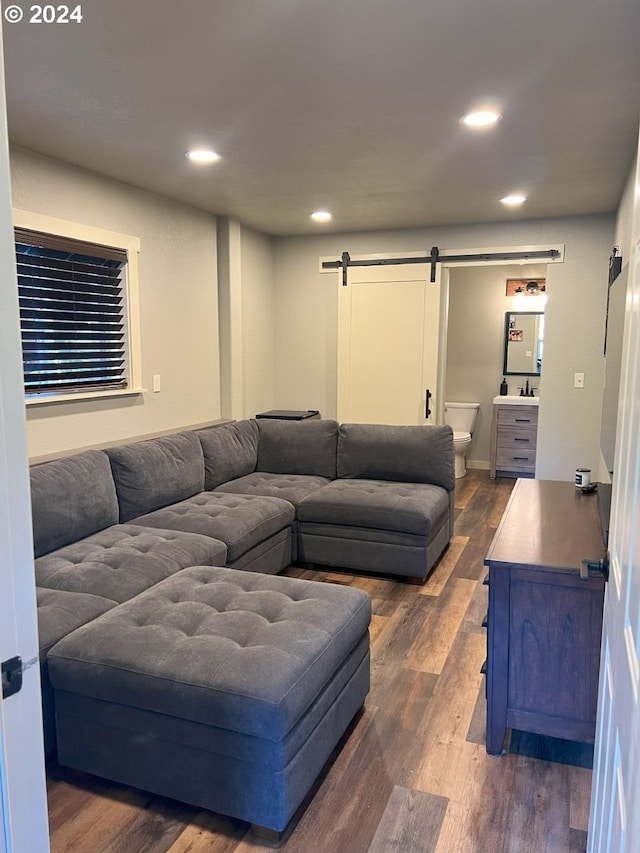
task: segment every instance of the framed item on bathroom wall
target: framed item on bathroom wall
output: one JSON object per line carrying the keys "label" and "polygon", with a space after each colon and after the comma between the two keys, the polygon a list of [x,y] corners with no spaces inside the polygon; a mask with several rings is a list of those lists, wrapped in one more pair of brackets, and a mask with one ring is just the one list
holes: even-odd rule
{"label": "framed item on bathroom wall", "polygon": [[505,314],[504,353],[503,375],[539,376],[541,372],[543,351],[544,325],[544,312],[534,312],[510,311]]}
{"label": "framed item on bathroom wall", "polygon": [[506,296],[538,296],[546,292],[546,278],[540,278],[534,279],[532,278],[527,278],[523,279],[506,279]]}

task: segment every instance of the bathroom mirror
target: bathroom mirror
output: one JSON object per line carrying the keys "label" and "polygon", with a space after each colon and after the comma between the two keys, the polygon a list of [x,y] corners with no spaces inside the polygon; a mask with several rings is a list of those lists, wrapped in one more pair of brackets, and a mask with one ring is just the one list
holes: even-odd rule
{"label": "bathroom mirror", "polygon": [[506,375],[539,376],[541,371],[543,352],[544,320],[544,312],[506,312],[505,320],[504,368],[502,372]]}

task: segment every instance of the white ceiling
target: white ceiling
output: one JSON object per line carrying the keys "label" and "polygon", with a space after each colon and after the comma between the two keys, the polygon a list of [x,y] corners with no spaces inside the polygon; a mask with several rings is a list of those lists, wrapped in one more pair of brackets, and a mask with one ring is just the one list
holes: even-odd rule
{"label": "white ceiling", "polygon": [[[10,140],[20,145],[240,221],[274,235],[452,224],[608,212],[616,208],[631,165],[638,134],[640,79],[640,7],[637,0],[84,0],[82,24],[28,24],[30,2],[17,0],[26,13],[22,23],[3,25]],[[487,98],[501,105],[505,117],[495,129],[475,133],[458,124],[461,115]],[[200,144],[215,148],[224,159],[208,168],[188,163],[183,152]],[[519,189],[530,197],[519,210],[506,209],[497,199]],[[334,211],[333,223],[321,227],[309,221],[308,214],[319,207]]]}

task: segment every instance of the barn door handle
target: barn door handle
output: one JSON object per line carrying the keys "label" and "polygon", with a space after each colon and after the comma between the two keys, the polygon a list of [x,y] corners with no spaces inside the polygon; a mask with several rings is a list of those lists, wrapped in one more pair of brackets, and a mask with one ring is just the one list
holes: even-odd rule
{"label": "barn door handle", "polygon": [[20,691],[22,687],[23,666],[21,657],[17,656],[10,659],[3,661],[1,665],[1,675],[2,689],[1,698],[6,699]]}
{"label": "barn door handle", "polygon": [[429,419],[431,415],[430,401],[432,396],[432,394],[429,389],[426,389],[425,396],[425,419]]}

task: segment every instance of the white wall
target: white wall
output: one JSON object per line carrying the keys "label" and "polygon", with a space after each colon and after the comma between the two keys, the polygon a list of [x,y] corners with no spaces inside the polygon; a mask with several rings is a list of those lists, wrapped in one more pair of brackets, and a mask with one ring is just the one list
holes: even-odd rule
{"label": "white wall", "polygon": [[217,221],[218,314],[219,318],[220,376],[221,415],[225,418],[239,419],[243,417],[243,372],[244,362],[242,342],[242,301],[241,278],[241,227],[239,223],[227,217],[219,217]]}
{"label": "white wall", "polygon": [[[615,306],[626,297],[627,282],[630,269],[630,260],[634,248],[632,243],[634,202],[634,193],[636,185],[636,160],[635,157],[625,186],[617,213],[614,245],[618,246],[622,261],[621,273],[611,292],[610,329],[620,322]],[[609,377],[605,376],[605,383],[609,383],[604,393],[605,406],[615,406],[619,390],[619,363],[615,360],[621,357],[623,329],[617,341],[613,341],[609,331],[607,341]],[[610,450],[615,447],[615,432],[616,420],[609,408],[602,413],[602,423],[603,443]],[[610,482],[609,466],[601,452],[596,471],[597,481]]]}
{"label": "white wall", "polygon": [[225,216],[218,219],[218,263],[220,306],[220,352],[222,417],[242,419],[273,408],[275,404],[275,309],[273,239]]}
{"label": "white wall", "polygon": [[[593,217],[582,219],[575,243],[567,241],[565,264],[548,265],[544,361],[539,419],[536,476],[542,479],[557,479],[572,480],[576,467],[588,467],[596,471],[600,458],[600,432],[604,369],[603,343],[608,275],[608,260],[613,244],[613,219]],[[585,388],[574,389],[574,373],[584,373]]]}
{"label": "white wall", "polygon": [[335,418],[337,410],[337,281],[335,274],[318,274],[319,256],[326,255],[337,258],[351,241],[349,235],[331,237],[275,239],[276,336],[275,345],[276,407],[284,409],[303,410],[318,409],[322,417]]}
{"label": "white wall", "polygon": [[[481,403],[470,447],[467,452],[467,461],[470,467],[489,467],[490,449],[490,432],[493,412],[492,399],[498,395],[503,376],[504,336],[505,312],[510,311],[544,311],[544,300],[539,296],[506,297],[506,278],[546,278],[546,265],[485,266],[454,269],[450,270],[446,377],[444,394],[446,400]],[[519,376],[506,376],[509,393],[516,395],[527,380]],[[534,388],[540,388],[539,377],[528,377]]]}
{"label": "white wall", "polygon": [[615,244],[618,246],[623,259],[623,267],[628,265],[630,259],[632,244],[632,233],[634,202],[634,192],[636,184],[636,163],[634,162],[624,189],[617,215],[616,221]]}
{"label": "white wall", "polygon": [[[319,408],[325,417],[336,417],[336,392],[337,276],[319,273],[319,257],[328,256],[337,259],[345,249],[351,253],[429,251],[434,244],[442,250],[517,245],[565,244],[565,262],[548,266],[547,282],[553,293],[547,301],[546,318],[544,383],[538,446],[538,477],[571,480],[577,466],[596,467],[598,456],[603,367],[602,350],[608,259],[614,239],[614,216],[594,216],[535,221],[354,234],[283,238],[275,240],[276,278],[276,402],[280,408]],[[585,389],[573,390],[573,373],[585,372]]]}
{"label": "white wall", "polygon": [[161,376],[161,391],[132,397],[44,405],[28,408],[29,456],[38,456],[211,420],[220,417],[216,250],[216,222],[212,216],[164,198],[16,147],[11,150],[13,207],[140,237],[139,272],[143,385],[151,390],[153,374]]}
{"label": "white wall", "polygon": [[243,417],[252,417],[257,413],[274,408],[275,403],[275,293],[273,239],[243,225],[241,249],[242,291],[242,321],[243,329],[242,342],[244,369]]}

